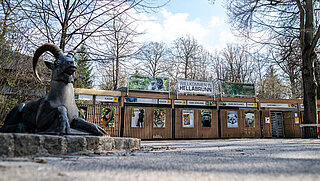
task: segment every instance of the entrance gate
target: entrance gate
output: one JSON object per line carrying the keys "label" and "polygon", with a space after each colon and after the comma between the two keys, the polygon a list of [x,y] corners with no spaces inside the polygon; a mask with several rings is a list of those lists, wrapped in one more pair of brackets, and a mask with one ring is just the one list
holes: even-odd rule
{"label": "entrance gate", "polygon": [[271,112],[271,119],[272,133],[272,137],[284,137],[283,121],[283,117],[282,112]]}

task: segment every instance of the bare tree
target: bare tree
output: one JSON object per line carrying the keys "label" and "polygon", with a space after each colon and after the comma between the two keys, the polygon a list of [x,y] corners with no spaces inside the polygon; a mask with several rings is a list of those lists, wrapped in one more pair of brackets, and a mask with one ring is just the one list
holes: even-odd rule
{"label": "bare tree", "polygon": [[[98,69],[100,73],[100,76],[98,81],[99,85],[99,88],[105,90],[114,90],[113,77],[114,76],[113,74],[112,67],[104,66],[99,66],[100,68]],[[127,76],[128,72],[126,71],[120,71],[118,77],[118,87],[124,87],[126,86],[127,78],[128,78]]]}
{"label": "bare tree", "polygon": [[289,90],[288,90],[287,86],[284,85],[276,71],[276,70],[271,64],[266,71],[267,72],[265,76],[262,81],[263,83],[263,89],[258,89],[257,93],[259,98],[266,98],[275,99],[286,98]]}
{"label": "bare tree", "polygon": [[164,76],[164,72],[165,73],[168,66],[166,64],[166,60],[168,60],[168,49],[166,44],[164,43],[152,42],[148,42],[143,45],[140,50],[136,57],[139,62],[140,62],[137,66],[142,73],[152,77],[155,78],[160,76]]}
{"label": "bare tree", "polygon": [[[29,27],[24,22],[25,17],[22,16],[19,7],[23,0],[2,0],[0,3],[0,126],[7,114],[17,103],[21,102],[42,96],[46,93],[46,83],[41,84],[37,84],[35,80],[32,76],[31,67],[31,57],[22,53],[27,47],[24,42],[23,34],[27,35],[26,32]],[[47,77],[46,75],[42,77]]]}
{"label": "bare tree", "polygon": [[284,73],[282,77],[289,79],[291,92],[291,98],[298,98],[302,97],[302,89],[301,84],[302,80],[301,71],[302,64],[301,63],[301,54],[299,46],[297,39],[293,39],[279,38],[278,42],[280,46],[279,48],[272,51],[272,58],[281,69]]}
{"label": "bare tree", "polygon": [[222,50],[221,54],[222,58],[224,61],[224,68],[225,74],[224,81],[231,82],[245,83],[246,82],[253,82],[253,74],[255,70],[254,63],[251,59],[245,46],[233,45],[229,44],[226,48]]}
{"label": "bare tree", "polygon": [[[237,30],[252,40],[258,43],[262,43],[268,45],[277,45],[276,41],[279,36],[294,37],[298,40],[301,54],[302,66],[302,72],[304,95],[304,115],[303,124],[313,124],[317,122],[316,103],[317,105],[317,83],[315,77],[315,61],[317,60],[317,56],[315,52],[315,48],[318,42],[320,35],[320,26],[315,24],[315,6],[318,1],[312,0],[263,0],[259,1],[255,0],[244,0],[234,1],[228,0],[228,10],[231,22]],[[317,137],[317,127],[303,127],[303,137]],[[259,41],[253,37],[254,33],[259,35]]]}
{"label": "bare tree", "polygon": [[[128,67],[127,62],[132,59],[137,53],[139,49],[139,43],[135,41],[135,38],[141,34],[137,29],[136,19],[131,17],[126,14],[122,14],[112,19],[113,20],[106,25],[106,30],[103,34],[105,39],[100,46],[105,48],[102,56],[106,58],[106,60],[101,62],[105,67],[109,67],[111,74],[112,85],[113,85],[112,89],[116,89],[119,88],[119,78],[124,75],[119,75],[123,72],[127,73]],[[117,10],[113,10],[115,15],[119,13]]]}
{"label": "bare tree", "polygon": [[145,8],[155,8],[160,7],[154,3],[150,3],[145,0],[122,0],[118,1],[110,0],[58,0],[54,1],[38,0],[27,0],[19,7],[24,11],[24,15],[32,22],[35,28],[34,29],[39,33],[34,38],[38,40],[42,37],[46,37],[45,41],[59,44],[60,48],[64,51],[67,45],[76,50],[81,44],[84,44],[89,38],[102,36],[102,33],[109,30],[105,30],[106,25],[111,22],[115,18],[122,14],[126,14],[129,10],[134,8],[138,9]]}
{"label": "bare tree", "polygon": [[213,73],[210,71],[211,69],[210,65],[211,61],[213,58],[213,54],[211,53],[202,46],[201,46],[199,50],[199,57],[198,61],[195,61],[193,65],[194,72],[195,74],[194,79],[197,80],[208,81],[212,81],[213,77]]}
{"label": "bare tree", "polygon": [[173,46],[171,49],[172,54],[174,59],[179,63],[179,67],[183,68],[182,69],[181,73],[182,73],[184,79],[194,79],[196,74],[195,71],[194,66],[196,61],[198,61],[199,57],[199,52],[201,49],[201,47],[196,40],[192,37],[188,35],[186,37],[182,37],[177,39],[173,42]]}
{"label": "bare tree", "polygon": [[0,54],[5,54],[5,51],[21,51],[27,46],[23,43],[24,39],[22,35],[28,35],[26,32],[28,31],[30,27],[23,21],[27,18],[22,15],[21,11],[20,6],[24,1],[25,0],[4,0],[0,1]]}

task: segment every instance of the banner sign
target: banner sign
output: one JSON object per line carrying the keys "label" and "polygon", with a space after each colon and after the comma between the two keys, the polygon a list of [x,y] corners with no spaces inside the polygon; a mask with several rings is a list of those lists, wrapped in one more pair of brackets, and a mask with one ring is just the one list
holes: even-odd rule
{"label": "banner sign", "polygon": [[189,100],[191,101],[187,100],[189,101],[185,100],[174,100],[174,104],[177,105],[185,105],[200,106],[216,106],[216,105],[214,101],[195,101],[191,100],[193,101]]}
{"label": "banner sign", "polygon": [[212,101],[187,101],[187,105],[203,106],[215,106],[215,103]]}
{"label": "banner sign", "polygon": [[257,107],[257,103],[246,103],[247,105],[247,107]]}
{"label": "banner sign", "polygon": [[79,96],[79,94],[75,94],[75,99],[78,100],[89,101],[93,100],[93,96],[91,95],[84,95],[80,94]]}
{"label": "banner sign", "polygon": [[159,99],[158,103],[161,104],[165,104],[170,105],[171,104],[171,100],[163,99]]}
{"label": "banner sign", "polygon": [[257,103],[253,103],[239,102],[219,102],[219,106],[223,106],[236,107],[251,107],[255,108],[257,107]]}
{"label": "banner sign", "polygon": [[223,106],[238,107],[245,107],[248,105],[244,102],[219,102],[219,106]]}
{"label": "banner sign", "polygon": [[250,84],[236,83],[221,83],[222,94],[227,95],[245,96],[255,97],[255,88],[254,84]]}
{"label": "banner sign", "polygon": [[164,104],[169,105],[171,104],[171,100],[163,99],[157,99],[141,98],[125,98],[124,101],[125,99],[125,103],[136,103],[151,104]]}
{"label": "banner sign", "polygon": [[296,106],[291,107],[291,105],[290,104],[278,103],[261,103],[260,105],[261,107],[270,108],[293,108]]}
{"label": "banner sign", "polygon": [[185,100],[174,100],[174,104],[177,105],[187,105],[187,101]]}
{"label": "banner sign", "polygon": [[155,91],[159,91],[163,92],[165,91],[169,91],[169,80],[166,78],[156,78],[137,76],[130,76],[129,79],[129,89],[132,90],[138,90]]}
{"label": "banner sign", "polygon": [[142,98],[125,98],[125,102],[128,103],[138,103],[153,104],[158,104],[158,99],[154,99]]}
{"label": "banner sign", "polygon": [[196,81],[182,80],[178,80],[177,84],[178,86],[177,90],[179,93],[183,93],[204,94],[213,94],[213,83],[211,82],[204,82]]}
{"label": "banner sign", "polygon": [[96,101],[105,102],[118,102],[118,97],[103,96],[96,96]]}

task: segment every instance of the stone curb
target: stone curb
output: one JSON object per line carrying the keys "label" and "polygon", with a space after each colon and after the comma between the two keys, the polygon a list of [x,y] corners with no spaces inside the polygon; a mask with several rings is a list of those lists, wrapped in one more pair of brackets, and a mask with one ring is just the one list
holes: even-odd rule
{"label": "stone curb", "polygon": [[83,136],[69,135],[63,136],[51,135],[31,134],[9,133],[0,133],[0,157],[20,157],[43,156],[54,156],[72,154],[78,154],[95,153],[97,154],[109,152],[114,152],[129,151],[139,149],[141,143],[140,139],[132,138],[125,138],[102,136],[103,137],[95,136]]}

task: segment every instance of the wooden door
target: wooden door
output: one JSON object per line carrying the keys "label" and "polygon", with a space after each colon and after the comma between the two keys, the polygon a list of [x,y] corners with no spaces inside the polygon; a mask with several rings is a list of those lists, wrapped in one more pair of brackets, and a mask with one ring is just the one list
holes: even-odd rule
{"label": "wooden door", "polygon": [[301,134],[300,121],[298,112],[283,112],[284,131],[284,136],[290,138],[301,137]]}

